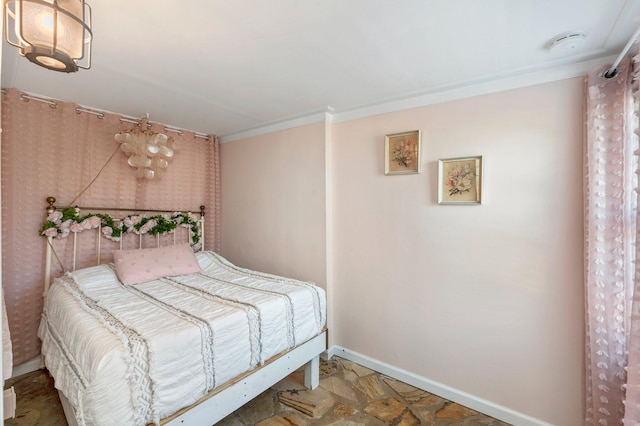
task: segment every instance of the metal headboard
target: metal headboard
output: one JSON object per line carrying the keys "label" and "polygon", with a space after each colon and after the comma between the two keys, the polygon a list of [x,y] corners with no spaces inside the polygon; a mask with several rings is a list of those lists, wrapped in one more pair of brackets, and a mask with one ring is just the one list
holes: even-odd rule
{"label": "metal headboard", "polygon": [[[197,220],[199,232],[200,251],[204,250],[205,244],[204,224],[205,216],[205,206],[201,206],[195,210],[176,210],[124,208],[103,207],[63,206],[55,206],[56,199],[53,197],[46,197],[47,204],[46,211],[48,216],[56,211],[62,211],[66,209],[73,208],[88,212],[126,212],[137,215],[144,213],[166,214],[169,213],[199,214],[200,218]],[[51,267],[52,255],[55,254],[52,243],[53,237],[47,236],[47,241],[45,258],[44,297],[47,295],[51,282]],[[101,263],[101,252],[102,226],[98,226],[97,231],[97,264]],[[73,231],[73,268],[74,272],[76,268],[77,242],[77,233]],[[156,245],[160,247],[160,235],[156,234]],[[142,248],[142,234],[139,234],[139,241],[138,248]],[[176,237],[176,232],[173,232],[173,244],[177,244]],[[121,250],[124,238],[120,238],[119,244]]]}

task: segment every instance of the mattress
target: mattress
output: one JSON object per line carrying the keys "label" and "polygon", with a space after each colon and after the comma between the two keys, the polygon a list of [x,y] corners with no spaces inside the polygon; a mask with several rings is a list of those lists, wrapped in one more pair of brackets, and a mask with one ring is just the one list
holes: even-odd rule
{"label": "mattress", "polygon": [[128,286],[121,284],[112,264],[96,266],[68,273],[54,281],[47,296],[39,329],[45,364],[55,380],[56,387],[63,392],[75,408],[78,425],[142,425],[154,423],[195,402],[208,392],[238,375],[255,368],[273,356],[292,348],[321,333],[326,323],[326,295],[323,289],[312,284],[240,268],[215,253],[206,251],[195,254],[203,273],[161,279]]}

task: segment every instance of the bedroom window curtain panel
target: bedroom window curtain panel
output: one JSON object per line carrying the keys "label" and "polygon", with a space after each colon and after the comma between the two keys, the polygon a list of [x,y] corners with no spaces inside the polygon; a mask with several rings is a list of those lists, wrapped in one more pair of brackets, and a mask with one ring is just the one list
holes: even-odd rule
{"label": "bedroom window curtain panel", "polygon": [[626,58],[619,67],[617,76],[608,80],[603,76],[606,66],[594,71],[587,77],[586,96],[585,183],[585,314],[586,410],[585,425],[619,425],[625,418],[625,425],[637,425],[640,417],[640,291],[633,291],[640,277],[637,245],[638,239],[638,138],[636,134],[638,127],[634,89],[632,62]]}
{"label": "bedroom window curtain panel", "polygon": [[[3,287],[13,347],[14,366],[40,355],[40,343],[37,333],[43,306],[43,271],[45,240],[37,234],[45,217],[46,196],[56,196],[58,205],[69,204],[95,176],[117,146],[114,135],[124,129],[131,128],[131,123],[120,121],[121,115],[104,113],[102,119],[94,114],[77,113],[78,104],[55,100],[56,107],[26,98],[17,89],[7,89],[2,96],[2,201]],[[73,204],[89,206],[111,206],[127,208],[172,209],[199,209],[200,205],[206,205],[205,244],[207,249],[220,252],[220,175],[218,139],[211,135],[208,141],[195,137],[192,131],[174,135],[176,154],[165,174],[157,180],[138,179],[121,151],[110,161],[98,178]],[[78,235],[80,253],[95,245],[95,234],[89,232]],[[78,258],[78,267],[95,264],[96,258]],[[71,258],[71,251],[57,250],[63,261]],[[156,133],[164,132],[164,126],[155,122],[151,127]],[[149,246],[155,243],[151,235],[142,245]],[[103,238],[103,248],[116,248]],[[106,251],[104,261],[111,261]],[[71,262],[66,260],[65,265],[69,270]]]}
{"label": "bedroom window curtain panel", "polygon": [[[635,261],[635,276],[632,303],[630,332],[628,342],[628,362],[624,425],[640,425],[640,250],[637,245],[640,241],[640,216],[636,216]],[[632,91],[634,100],[634,114],[628,114],[633,125],[634,139],[637,147],[640,139],[640,122],[639,118],[640,108],[640,52],[633,58],[634,72]],[[640,195],[637,184],[634,189],[639,201]],[[640,167],[636,170],[636,175],[640,175]],[[636,42],[636,47],[640,41],[640,36]],[[640,154],[639,150],[635,152],[636,156]]]}

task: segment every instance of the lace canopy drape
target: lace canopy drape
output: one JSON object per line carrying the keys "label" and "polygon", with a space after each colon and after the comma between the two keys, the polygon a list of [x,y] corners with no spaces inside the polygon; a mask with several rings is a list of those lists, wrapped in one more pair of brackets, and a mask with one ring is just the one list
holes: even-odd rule
{"label": "lace canopy drape", "polygon": [[636,262],[637,220],[638,156],[637,119],[632,88],[633,76],[630,60],[621,62],[616,77],[608,79],[603,76],[608,67],[603,67],[588,75],[586,96],[587,112],[587,134],[585,150],[585,264],[586,338],[586,425],[619,425],[625,419],[625,425],[640,425],[640,401],[638,364],[640,360],[640,291],[635,292],[635,303],[633,299],[635,282],[640,279],[640,263]]}

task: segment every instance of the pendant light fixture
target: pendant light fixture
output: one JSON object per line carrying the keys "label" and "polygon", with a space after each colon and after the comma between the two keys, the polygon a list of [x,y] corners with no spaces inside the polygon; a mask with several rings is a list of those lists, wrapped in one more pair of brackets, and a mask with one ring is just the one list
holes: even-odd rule
{"label": "pendant light fixture", "polygon": [[170,160],[174,157],[173,139],[165,134],[153,132],[148,123],[148,117],[141,120],[137,128],[122,131],[116,134],[114,138],[120,145],[120,149],[127,155],[128,159],[127,163],[132,167],[136,168],[136,177],[140,178],[153,179],[159,176],[168,166]]}
{"label": "pendant light fixture", "polygon": [[4,0],[5,38],[8,43],[18,48],[18,53],[34,63],[54,71],[67,72],[76,72],[80,68],[89,69],[91,61],[91,44],[92,40],[91,19],[91,7],[83,0]]}

